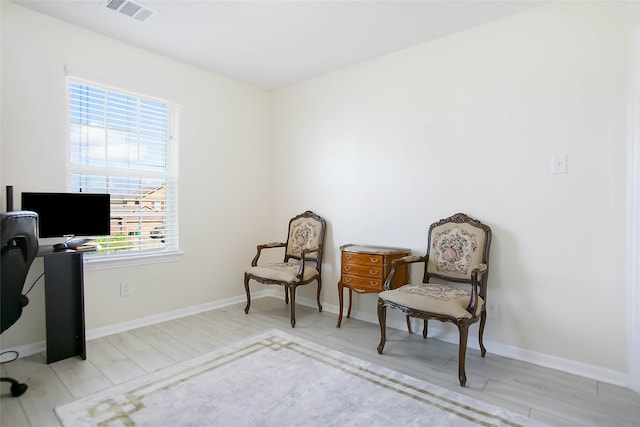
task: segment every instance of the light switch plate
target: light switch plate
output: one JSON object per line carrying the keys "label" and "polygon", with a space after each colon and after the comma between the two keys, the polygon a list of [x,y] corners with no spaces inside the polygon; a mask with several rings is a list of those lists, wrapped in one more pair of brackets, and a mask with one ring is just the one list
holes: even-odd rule
{"label": "light switch plate", "polygon": [[551,166],[551,174],[567,174],[567,154],[562,155],[552,155],[551,160],[552,165]]}

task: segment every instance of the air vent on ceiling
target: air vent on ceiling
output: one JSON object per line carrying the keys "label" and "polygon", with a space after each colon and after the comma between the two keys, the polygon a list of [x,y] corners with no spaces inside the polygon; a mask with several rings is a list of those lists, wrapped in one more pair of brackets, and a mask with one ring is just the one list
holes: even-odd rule
{"label": "air vent on ceiling", "polygon": [[107,8],[119,12],[125,15],[140,21],[145,21],[157,12],[137,2],[132,1],[128,0],[107,0],[102,4]]}

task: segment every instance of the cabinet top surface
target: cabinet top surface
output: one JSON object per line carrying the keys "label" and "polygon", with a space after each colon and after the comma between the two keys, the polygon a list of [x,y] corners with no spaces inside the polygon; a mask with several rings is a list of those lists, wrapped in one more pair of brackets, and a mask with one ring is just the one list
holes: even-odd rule
{"label": "cabinet top surface", "polygon": [[367,245],[352,244],[348,244],[340,247],[343,252],[376,254],[385,255],[403,253],[410,253],[410,249],[406,248],[390,247],[385,246]]}

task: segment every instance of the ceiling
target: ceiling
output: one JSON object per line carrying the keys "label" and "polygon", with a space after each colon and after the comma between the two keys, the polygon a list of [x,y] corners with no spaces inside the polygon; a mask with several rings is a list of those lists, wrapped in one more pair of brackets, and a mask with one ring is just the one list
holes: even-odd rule
{"label": "ceiling", "polygon": [[336,1],[291,0],[287,1],[139,0],[120,0],[138,5],[154,13],[143,21],[106,7],[107,0],[11,0],[18,4],[132,45],[188,63],[227,77],[266,89],[275,89],[350,65],[527,10],[546,2],[513,0],[379,1],[350,0]]}

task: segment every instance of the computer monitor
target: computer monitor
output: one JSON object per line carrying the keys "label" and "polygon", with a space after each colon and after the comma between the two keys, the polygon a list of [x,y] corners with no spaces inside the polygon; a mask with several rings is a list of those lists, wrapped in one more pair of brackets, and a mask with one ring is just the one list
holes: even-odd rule
{"label": "computer monitor", "polygon": [[38,226],[40,238],[76,236],[102,236],[110,234],[110,195],[93,193],[55,193],[33,192],[22,192],[21,205],[22,210],[36,211],[39,216]]}

